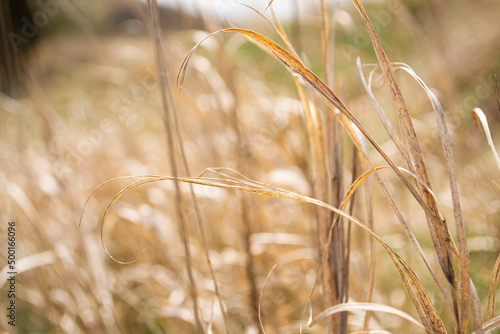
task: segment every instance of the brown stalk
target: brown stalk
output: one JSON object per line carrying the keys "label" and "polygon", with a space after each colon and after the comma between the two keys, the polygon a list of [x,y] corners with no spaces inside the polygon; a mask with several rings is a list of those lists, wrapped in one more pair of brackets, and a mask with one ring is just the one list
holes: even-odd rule
{"label": "brown stalk", "polygon": [[[327,308],[347,301],[348,259],[348,251],[345,237],[344,224],[337,224],[333,232],[333,246],[327,250],[325,248],[328,236],[328,226],[333,222],[331,213],[318,208],[318,225],[320,258],[322,258],[322,252],[323,248],[328,252],[323,278],[323,285],[325,290],[324,299]],[[335,206],[340,204],[342,193],[343,174],[342,163],[343,159],[342,140],[339,126],[331,113],[326,113],[326,130],[325,137],[327,138],[326,147],[323,146],[321,154],[327,158],[327,165],[321,166],[321,170],[317,170],[317,174],[324,174],[317,179],[319,188],[317,194],[318,198]],[[327,86],[332,87],[333,80],[332,66],[330,56],[330,26],[328,9],[326,0],[321,0],[321,40],[325,81]],[[347,319],[348,313],[342,312],[328,318],[330,333],[345,333],[347,329]]]}
{"label": "brown stalk", "polygon": [[168,73],[165,65],[159,20],[158,9],[156,0],[148,0],[148,4],[153,22],[153,27],[155,51],[157,70],[162,94],[162,100],[164,112],[164,121],[167,138],[169,162],[174,180],[176,199],[176,210],[178,226],[183,242],[186,261],[186,269],[188,276],[188,286],[193,303],[193,310],[197,331],[199,333],[205,333],[200,319],[197,295],[196,281],[194,279],[192,267],[191,253],[189,245],[189,235],[185,218],[183,211],[183,201],[182,194],[178,180],[178,169],[175,156],[175,147],[173,133],[174,122],[172,112],[173,101],[168,81]]}
{"label": "brown stalk", "polygon": [[[253,231],[252,225],[255,223],[250,212],[252,211],[247,209],[251,206],[251,200],[244,194],[240,197],[241,213],[241,219],[243,223],[242,240],[247,260],[245,265],[245,269],[250,291],[249,301],[251,309],[252,319],[259,331],[259,333],[263,333],[261,325],[260,327],[261,317],[259,311],[259,296],[255,272],[255,260],[251,250],[252,249],[251,238]],[[241,123],[239,119],[238,108],[239,104],[238,93],[235,89],[232,78],[229,74],[225,73],[224,77],[235,100],[234,106],[232,109],[232,127],[236,134],[236,153],[239,169],[246,173],[249,171],[245,166],[250,166],[249,160],[245,151],[248,146],[241,131]]]}

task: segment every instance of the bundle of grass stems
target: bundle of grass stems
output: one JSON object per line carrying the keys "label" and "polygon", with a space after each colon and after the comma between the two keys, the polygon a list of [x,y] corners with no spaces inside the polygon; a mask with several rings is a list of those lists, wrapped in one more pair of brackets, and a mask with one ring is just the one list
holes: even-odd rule
{"label": "bundle of grass stems", "polygon": [[[271,1],[259,10],[248,4],[239,4],[254,21],[223,23],[202,12],[205,30],[185,29],[165,34],[156,0],[138,8],[144,20],[127,20],[128,33],[98,33],[86,16],[94,13],[88,3],[57,2],[59,15],[65,15],[76,25],[71,40],[60,32],[39,43],[40,63],[26,82],[27,97],[1,96],[3,140],[3,221],[16,221],[19,229],[18,324],[19,332],[176,333],[494,333],[500,326],[496,294],[500,269],[500,229],[498,224],[500,159],[495,148],[495,113],[500,111],[500,98],[493,74],[500,66],[493,56],[499,49],[500,29],[481,30],[485,25],[496,24],[499,5],[486,1],[477,6],[424,1],[376,3],[292,2],[296,15],[282,24]],[[463,30],[453,28],[454,17],[471,17],[472,32],[484,31],[480,38],[465,39]],[[389,59],[407,57],[417,68]],[[306,15],[300,16],[302,6],[315,7]],[[12,330],[4,320],[1,325],[5,331]]]}

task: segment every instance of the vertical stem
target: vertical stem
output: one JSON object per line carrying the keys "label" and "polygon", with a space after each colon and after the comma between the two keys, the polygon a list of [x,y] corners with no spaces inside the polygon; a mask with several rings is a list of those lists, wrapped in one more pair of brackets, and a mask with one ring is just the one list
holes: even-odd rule
{"label": "vertical stem", "polygon": [[[346,255],[345,232],[344,224],[340,223],[335,226],[332,237],[332,245],[329,251],[329,258],[326,264],[325,273],[330,272],[323,276],[323,283],[325,287],[325,299],[326,307],[332,306],[347,301],[348,261],[349,257]],[[343,154],[341,132],[338,124],[332,114],[328,112],[326,115],[326,148],[325,152],[327,166],[325,170],[327,181],[323,187],[326,193],[322,199],[327,201],[332,205],[338,207],[342,198],[342,182],[343,178],[342,167]],[[333,64],[331,60],[330,35],[330,25],[326,0],[321,0],[321,36],[325,82],[327,86],[332,87],[333,83]],[[347,328],[347,313],[343,312],[329,318],[329,333],[345,333]],[[319,236],[325,240],[319,244],[324,245],[327,240],[329,227],[332,222],[332,214],[322,218],[319,224],[326,225],[326,233]]]}
{"label": "vertical stem", "polygon": [[252,319],[258,330],[260,334],[263,334],[262,328],[260,324],[259,315],[259,293],[257,289],[256,283],[255,272],[255,263],[254,258],[251,252],[251,239],[252,231],[251,220],[248,213],[248,201],[244,193],[241,199],[242,211],[242,218],[244,227],[243,236],[244,247],[247,258],[246,266],[245,266],[247,278],[249,283],[250,291],[250,302]]}
{"label": "vertical stem", "polygon": [[[249,211],[250,201],[246,194],[242,194],[240,202],[241,208],[241,218],[243,225],[242,238],[246,259],[245,270],[250,290],[249,299],[251,311],[251,317],[256,329],[262,334],[263,333],[259,318],[259,292],[257,288],[255,273],[255,260],[251,252],[252,245],[251,242],[251,236],[253,232],[252,224],[253,220]],[[227,70],[227,66],[224,67],[222,76],[226,82],[228,87],[234,98],[234,105],[231,111],[231,123],[236,135],[236,154],[238,158],[238,168],[244,175],[250,175],[248,168],[249,164],[247,155],[248,145],[242,133],[239,119],[238,110],[239,102],[238,93],[234,84],[233,78]],[[224,54],[222,51],[220,59],[223,59],[222,63],[227,64],[224,58]]]}
{"label": "vertical stem", "polygon": [[198,333],[204,333],[203,326],[200,319],[197,298],[197,291],[192,269],[192,260],[189,244],[189,234],[186,227],[186,223],[182,208],[183,203],[182,194],[178,179],[178,170],[175,157],[174,133],[172,123],[172,114],[171,110],[173,103],[171,92],[169,88],[168,75],[164,59],[163,48],[161,38],[161,32],[158,20],[158,10],[156,0],[148,0],[148,4],[150,9],[150,13],[153,21],[153,31],[157,69],[162,95],[162,102],[165,116],[164,121],[166,131],[169,154],[169,162],[174,180],[176,199],[176,211],[179,231],[183,242],[186,261],[186,269],[189,281],[188,285],[193,303],[193,309],[196,326]]}

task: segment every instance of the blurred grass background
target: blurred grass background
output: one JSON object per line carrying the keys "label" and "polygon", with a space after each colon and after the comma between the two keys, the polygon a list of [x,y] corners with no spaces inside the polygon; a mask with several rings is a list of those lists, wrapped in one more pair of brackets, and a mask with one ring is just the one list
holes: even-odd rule
{"label": "blurred grass background", "polygon": [[[113,256],[122,261],[132,260],[145,248],[145,255],[133,265],[118,265],[109,258],[101,247],[99,221],[106,205],[128,181],[117,180],[96,191],[84,213],[82,227],[77,227],[84,200],[95,186],[116,176],[146,174],[170,175],[152,39],[148,31],[147,10],[136,2],[53,1],[58,11],[51,17],[43,6],[33,5],[33,13],[45,12],[49,18],[32,53],[28,76],[23,81],[25,93],[16,98],[0,94],[0,180],[1,249],[6,249],[7,221],[16,221],[18,229],[17,332],[22,333],[195,333],[181,243],[175,223],[173,183],[154,183],[133,190],[116,204],[104,229],[104,238]],[[494,140],[498,143],[499,117],[493,77],[500,72],[500,4],[494,0],[458,1],[390,0],[365,4],[391,61],[407,62],[436,94],[445,110],[454,150],[472,266],[471,274],[485,307],[491,272],[500,248],[499,191],[492,183],[500,175],[483,135],[473,125],[471,110],[480,106],[488,117]],[[193,58],[182,94],[173,89],[182,136],[192,173],[196,176],[208,167],[223,166],[245,171],[248,177],[312,196],[311,161],[301,106],[290,75],[278,62],[240,36],[226,35],[207,40]],[[273,264],[280,264],[267,283],[262,305],[264,327],[271,333],[296,333],[318,268],[314,209],[311,205],[255,196],[248,198],[253,233],[252,240],[257,288],[261,289]],[[195,187],[207,225],[210,254],[228,312],[230,333],[258,333],[251,317],[242,233],[240,194],[209,188]],[[347,102],[354,113],[397,162],[396,150],[383,130],[357,75],[356,56],[364,63],[377,62],[361,19],[350,2],[331,4],[335,20],[334,91]],[[431,106],[419,86],[400,73],[401,86],[420,137],[434,190],[448,218],[453,215],[441,149]],[[181,62],[192,46],[208,33],[223,26],[207,4],[199,16],[165,10],[163,14],[165,54],[172,87]],[[299,1],[299,19],[281,23],[309,68],[322,77],[319,5]],[[408,262],[433,294],[433,281],[376,187],[375,231]],[[202,318],[217,334],[225,331],[216,301],[198,230],[194,223],[189,225]],[[417,317],[394,267],[381,248],[377,248],[377,263],[373,301],[399,308]],[[380,172],[434,265],[438,265],[423,216],[413,199],[390,172]],[[366,294],[368,235],[354,227],[352,241],[350,299],[362,302]],[[253,29],[276,40],[276,33],[249,8],[243,18],[224,12],[233,24]],[[394,317],[376,313],[370,329],[382,328],[396,333],[416,330],[414,326]],[[395,121],[394,107],[385,89],[375,91],[389,117]],[[353,216],[367,218],[363,196],[358,196]],[[350,331],[361,330],[363,312],[349,317]],[[312,299],[315,314],[322,310],[320,292]],[[241,139],[239,146],[235,130],[235,108]],[[385,163],[374,151],[372,159],[377,166]],[[322,322],[308,332],[324,333]],[[241,167],[238,155],[244,156],[249,165]],[[188,203],[187,214],[194,221],[194,210]],[[2,331],[10,332],[6,321],[1,321]],[[350,180],[350,168],[345,165],[346,180]],[[437,309],[442,303],[435,288]],[[0,292],[5,301],[6,283]]]}

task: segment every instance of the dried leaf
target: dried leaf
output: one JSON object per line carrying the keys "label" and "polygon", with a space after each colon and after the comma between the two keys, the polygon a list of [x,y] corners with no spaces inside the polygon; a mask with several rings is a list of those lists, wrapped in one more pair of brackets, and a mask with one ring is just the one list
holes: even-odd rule
{"label": "dried leaf", "polygon": [[388,306],[380,304],[372,303],[350,303],[341,304],[328,308],[315,317],[309,325],[310,328],[316,323],[324,318],[337,313],[341,312],[345,312],[359,310],[365,311],[382,312],[398,316],[418,326],[419,328],[424,329],[424,327],[416,320],[412,317],[406,313],[395,308]]}
{"label": "dried leaf", "polygon": [[478,120],[482,126],[486,136],[488,144],[495,158],[495,160],[499,169],[500,169],[500,158],[498,154],[494,144],[492,138],[487,119],[483,111],[479,108],[474,108],[474,109],[472,113],[476,126],[478,126]]}

